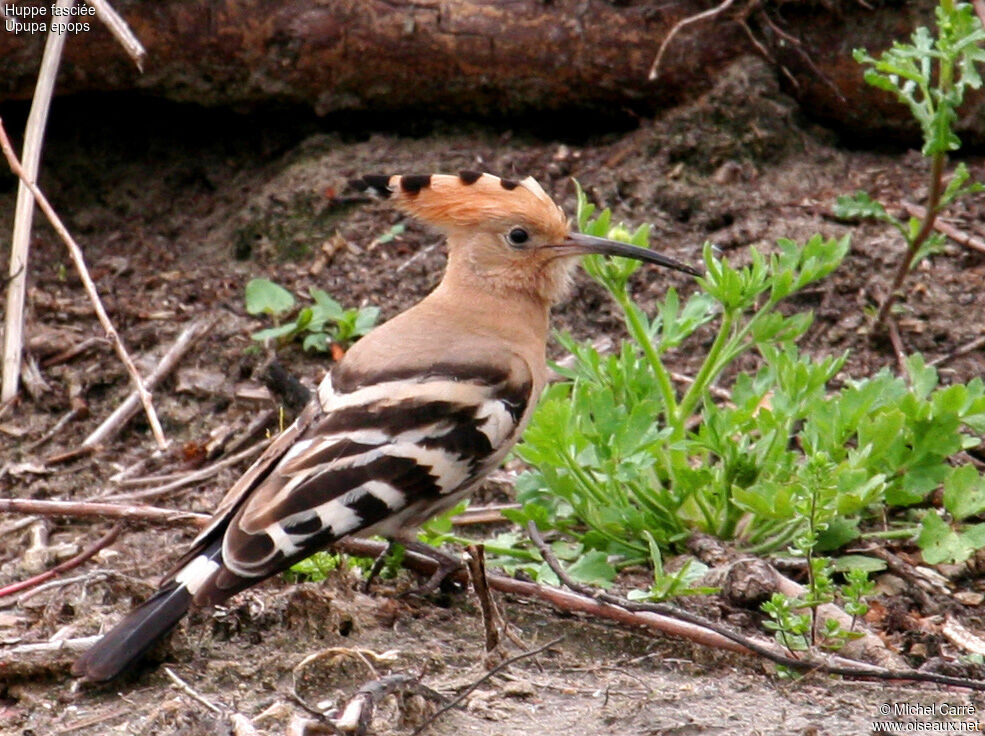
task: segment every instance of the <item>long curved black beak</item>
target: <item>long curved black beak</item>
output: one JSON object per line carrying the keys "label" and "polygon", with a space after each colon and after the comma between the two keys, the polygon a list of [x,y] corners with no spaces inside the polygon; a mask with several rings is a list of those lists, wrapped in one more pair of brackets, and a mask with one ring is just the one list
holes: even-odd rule
{"label": "long curved black beak", "polygon": [[567,255],[578,255],[595,254],[624,257],[658,265],[687,273],[694,276],[703,276],[702,272],[686,264],[652,250],[631,245],[626,243],[578,233],[574,233],[569,235],[563,243],[552,247],[563,251]]}

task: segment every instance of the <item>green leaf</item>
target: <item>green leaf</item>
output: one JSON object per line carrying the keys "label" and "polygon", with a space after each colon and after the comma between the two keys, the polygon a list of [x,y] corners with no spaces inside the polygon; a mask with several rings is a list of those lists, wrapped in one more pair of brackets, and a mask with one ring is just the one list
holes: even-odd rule
{"label": "green leaf", "polygon": [[838,572],[846,572],[850,570],[859,570],[867,572],[879,572],[888,568],[886,562],[880,559],[863,555],[843,555],[834,559],[834,569]]}
{"label": "green leaf", "polygon": [[924,560],[929,564],[950,563],[959,563],[967,559],[977,548],[971,539],[958,533],[945,523],[935,511],[931,510],[924,515],[921,525],[921,531],[916,542],[921,548]]}
{"label": "green leaf", "polygon": [[310,288],[309,293],[316,305],[322,321],[337,321],[343,317],[345,311],[339,302],[334,299],[324,291],[316,288]]}
{"label": "green leaf", "polygon": [[303,351],[329,352],[330,348],[328,337],[325,333],[321,332],[307,334],[302,343],[302,347]]}
{"label": "green leaf", "polygon": [[615,568],[608,562],[606,553],[594,550],[585,553],[581,558],[567,569],[568,574],[576,581],[605,588],[611,587],[616,573]]}
{"label": "green leaf", "polygon": [[861,190],[852,195],[842,195],[837,197],[834,212],[836,217],[847,220],[872,219],[889,223],[898,228],[902,227],[900,220],[886,211],[885,207],[878,200],[873,200],[867,192]]}
{"label": "green leaf", "polygon": [[245,289],[245,301],[247,312],[252,315],[265,314],[276,318],[288,312],[293,308],[295,300],[292,294],[284,288],[265,278],[255,278],[248,282]]}
{"label": "green leaf", "polygon": [[915,353],[907,358],[905,362],[907,371],[916,397],[924,400],[938,384],[939,378],[936,368],[926,365],[921,354]]}
{"label": "green leaf", "polygon": [[943,504],[946,509],[958,521],[985,511],[985,481],[973,465],[964,465],[953,470],[944,482]]}
{"label": "green leaf", "polygon": [[816,548],[820,551],[830,551],[839,549],[859,537],[859,519],[840,518],[836,517],[829,521],[826,528],[819,534]]}
{"label": "green leaf", "polygon": [[363,336],[369,333],[377,323],[380,315],[380,307],[370,306],[359,309],[354,325],[353,336]]}
{"label": "green leaf", "polygon": [[251,339],[259,342],[291,336],[295,333],[295,326],[292,322],[281,326],[261,330],[251,335]]}

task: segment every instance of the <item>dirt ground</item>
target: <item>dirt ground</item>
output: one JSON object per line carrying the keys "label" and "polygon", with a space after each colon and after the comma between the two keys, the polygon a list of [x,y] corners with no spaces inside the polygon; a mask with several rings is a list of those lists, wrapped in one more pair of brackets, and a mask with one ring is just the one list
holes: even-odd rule
{"label": "dirt ground", "polygon": [[[266,275],[302,295],[317,285],[348,306],[377,304],[388,319],[424,296],[440,279],[443,257],[439,236],[414,222],[392,240],[378,240],[403,218],[382,204],[353,209],[331,203],[348,178],[368,173],[417,173],[479,169],[510,176],[534,175],[573,213],[575,177],[596,202],[614,206],[616,219],[654,223],[655,245],[677,258],[697,263],[705,239],[740,261],[749,246],[767,247],[777,238],[853,232],[852,250],[840,270],[789,306],[816,312],[804,344],[817,356],[851,351],[843,375],[863,376],[896,363],[889,345],[868,335],[865,314],[887,287],[902,244],[885,226],[838,224],[829,215],[835,196],[863,187],[894,208],[903,200],[920,202],[926,193],[924,162],[915,152],[854,150],[852,140],[804,121],[763,63],[749,59],[732,67],[705,98],[627,131],[574,136],[560,129],[552,139],[441,121],[316,120],[297,110],[239,113],[108,98],[57,101],[40,182],[83,247],[108,312],[146,371],[193,318],[211,314],[216,323],[154,395],[172,449],[158,457],[142,415],[94,456],[59,464],[43,460],[77,447],[129,392],[124,370],[106,344],[97,341],[67,360],[58,354],[102,333],[62,245],[50,229],[40,225],[32,244],[28,324],[30,355],[41,367],[30,396],[0,418],[0,496],[39,499],[94,499],[125,491],[110,476],[143,460],[141,474],[186,471],[205,462],[210,438],[241,435],[256,416],[275,405],[263,396],[255,371],[263,360],[249,336],[264,323],[245,314],[242,289],[250,278]],[[16,646],[96,634],[144,595],[194,533],[190,529],[128,529],[113,546],[54,586],[25,599],[0,597],[0,735],[185,734],[230,734],[230,711],[252,718],[259,734],[282,734],[293,715],[307,715],[293,693],[308,703],[342,702],[377,671],[422,674],[425,685],[449,695],[482,676],[482,623],[472,598],[457,593],[425,601],[395,596],[415,581],[408,575],[364,595],[353,576],[338,572],[322,584],[269,581],[215,612],[197,612],[157,654],[221,714],[178,691],[161,667],[147,669],[128,682],[104,688],[81,687],[68,675],[68,652],[33,659],[11,655]],[[761,662],[580,620],[522,600],[506,599],[505,613],[532,646],[564,634],[561,643],[493,678],[426,730],[428,734],[609,734],[621,736],[704,734],[870,734],[887,704],[911,704],[936,711],[922,721],[985,720],[945,715],[944,702],[985,709],[985,698],[964,691],[839,681],[820,677],[783,681]],[[985,375],[985,350],[949,356],[985,332],[985,257],[952,243],[910,276],[899,327],[905,349],[940,359],[945,383]],[[0,515],[0,586],[24,578],[74,553],[108,531],[107,523],[53,518],[25,528],[13,514]],[[556,309],[555,326],[585,338],[623,335],[617,312],[602,290],[580,274],[570,299]],[[898,630],[886,639],[914,664],[951,652],[911,600],[897,600]],[[197,485],[147,502],[208,513],[244,466],[242,462]],[[388,699],[373,727],[377,734],[410,734],[421,722],[423,704],[412,697],[400,710]],[[671,284],[686,293],[693,288],[682,274],[641,268],[634,285],[640,304],[651,304]],[[949,223],[985,238],[985,196],[951,210]],[[286,349],[280,357],[300,379],[314,386],[327,368],[326,360]],[[15,188],[12,176],[0,175],[0,233],[10,233]],[[673,369],[691,373],[702,350],[693,346],[672,357]],[[43,439],[72,405],[82,398],[89,411]],[[979,606],[956,611],[971,630],[983,635]],[[985,156],[965,156],[973,176],[985,181]],[[985,592],[983,581],[973,576],[960,583],[967,592]],[[713,618],[730,615],[723,603],[707,598]],[[24,110],[0,110],[13,130]]]}

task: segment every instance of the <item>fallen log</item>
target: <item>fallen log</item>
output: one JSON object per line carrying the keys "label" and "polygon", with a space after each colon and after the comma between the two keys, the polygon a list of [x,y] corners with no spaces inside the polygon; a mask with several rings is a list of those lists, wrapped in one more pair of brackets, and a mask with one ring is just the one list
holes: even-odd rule
{"label": "fallen log", "polygon": [[[868,88],[850,52],[857,46],[877,52],[932,20],[933,0],[871,4],[850,0],[759,0],[732,3],[712,14],[718,3],[702,0],[658,3],[648,0],[288,0],[118,0],[114,4],[148,51],[142,75],[96,18],[73,19],[88,26],[68,40],[57,92],[135,91],[209,106],[299,102],[322,114],[351,111],[497,119],[556,113],[602,116],[651,115],[709,90],[718,71],[744,53],[765,55],[809,116],[862,135],[915,136],[908,111],[891,97]],[[8,31],[0,35],[0,99],[27,99],[33,88],[44,33]],[[962,123],[968,141],[985,141],[982,94],[971,98]],[[702,19],[679,27],[661,57],[657,79],[649,78],[659,47],[681,21],[701,13]],[[48,0],[27,0],[16,5],[48,9]]]}

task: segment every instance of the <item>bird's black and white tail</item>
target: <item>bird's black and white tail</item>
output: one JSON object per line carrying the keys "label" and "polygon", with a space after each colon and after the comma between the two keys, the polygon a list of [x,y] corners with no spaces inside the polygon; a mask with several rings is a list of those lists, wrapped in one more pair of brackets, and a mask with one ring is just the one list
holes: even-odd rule
{"label": "bird's black and white tail", "polygon": [[77,659],[73,666],[73,674],[94,682],[110,680],[123,672],[138,660],[160,639],[173,629],[191,607],[195,593],[207,579],[213,577],[221,562],[221,537],[177,573],[178,574],[147,600],[132,611],[90,649]]}

